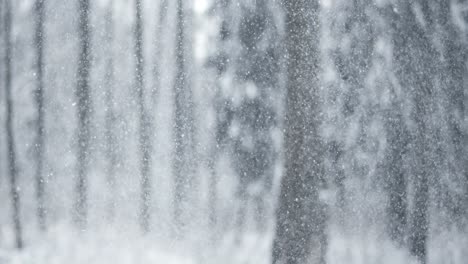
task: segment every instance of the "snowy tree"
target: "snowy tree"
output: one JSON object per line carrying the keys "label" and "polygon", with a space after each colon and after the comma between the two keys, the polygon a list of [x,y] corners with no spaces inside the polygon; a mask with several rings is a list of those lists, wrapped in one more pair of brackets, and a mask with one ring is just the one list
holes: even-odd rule
{"label": "snowy tree", "polygon": [[138,100],[139,128],[139,147],[141,163],[140,165],[141,181],[141,199],[140,224],[143,231],[145,232],[149,232],[150,210],[151,191],[150,172],[150,156],[151,144],[150,137],[151,125],[146,103],[145,99],[144,78],[143,38],[142,17],[142,4],[140,0],[135,0],[135,20],[135,59],[136,63],[135,72],[135,87]]}
{"label": "snowy tree", "polygon": [[326,250],[325,217],[324,206],[319,199],[319,184],[323,171],[322,155],[323,153],[322,140],[319,133],[320,118],[319,75],[319,45],[318,41],[319,23],[318,15],[319,9],[318,1],[301,0],[299,1],[284,1],[286,16],[286,31],[285,44],[287,52],[287,85],[285,131],[285,174],[282,179],[277,214],[276,232],[273,244],[273,263],[303,263],[307,262],[324,263]]}
{"label": "snowy tree", "polygon": [[88,193],[88,178],[90,146],[90,126],[92,112],[89,81],[90,67],[90,35],[89,22],[90,6],[88,0],[80,0],[78,8],[79,16],[79,23],[78,27],[79,37],[79,54],[76,91],[77,101],[78,126],[77,137],[78,142],[77,147],[77,170],[75,208],[75,221],[81,228],[86,226],[88,206],[87,201]]}
{"label": "snowy tree", "polygon": [[36,57],[36,71],[37,85],[35,93],[35,98],[37,110],[37,133],[35,142],[36,160],[36,184],[37,206],[37,214],[39,225],[43,231],[46,227],[45,188],[45,182],[43,169],[44,159],[44,117],[45,113],[44,108],[44,62],[43,48],[44,40],[44,9],[45,0],[38,0],[35,2],[36,22],[35,35]]}
{"label": "snowy tree", "polygon": [[152,96],[153,104],[156,104],[157,99],[161,89],[161,72],[162,64],[161,59],[162,61],[163,47],[164,49],[163,42],[163,34],[166,23],[167,18],[168,6],[168,0],[161,0],[159,6],[159,11],[157,17],[158,17],[158,21],[155,32],[154,57],[153,69],[152,71],[153,75],[153,79]]}
{"label": "snowy tree", "polygon": [[114,56],[114,17],[113,13],[114,5],[114,1],[110,1],[106,11],[105,32],[105,36],[107,43],[107,48],[109,52],[106,59],[105,86],[106,86],[105,97],[105,132],[106,138],[105,149],[107,160],[106,175],[110,193],[109,210],[108,214],[109,219],[113,219],[115,215],[116,191],[117,162],[118,156],[117,149],[116,122],[115,104],[114,91],[115,87]]}
{"label": "snowy tree", "polygon": [[[236,228],[242,230],[245,224],[249,204],[253,204],[257,225],[261,229],[266,226],[264,217],[268,214],[267,206],[273,180],[276,157],[276,151],[273,138],[273,133],[278,124],[277,117],[278,107],[273,106],[279,101],[279,79],[280,73],[278,49],[279,45],[279,34],[273,11],[276,5],[262,1],[258,1],[254,4],[244,3],[240,4],[238,17],[227,11],[237,9],[228,1],[218,1],[216,7],[220,20],[218,42],[219,50],[210,58],[209,65],[215,68],[217,76],[217,89],[215,97],[216,123],[216,145],[212,159],[218,157],[220,152],[226,153],[235,172],[238,183],[236,194],[239,205]],[[216,160],[211,160],[211,171]],[[232,80],[227,85],[226,80]],[[210,190],[216,189],[212,186]]]}
{"label": "snowy tree", "polygon": [[[428,224],[429,181],[433,168],[433,149],[430,147],[435,145],[431,142],[430,132],[432,128],[430,122],[430,118],[433,100],[430,95],[434,91],[434,86],[431,78],[434,74],[433,63],[434,58],[432,58],[433,50],[424,27],[418,23],[416,16],[412,12],[412,6],[410,2],[402,1],[400,18],[397,23],[400,27],[398,31],[400,35],[395,37],[395,57],[398,64],[397,73],[401,82],[407,85],[409,89],[409,93],[412,98],[414,106],[412,115],[415,125],[413,131],[413,140],[411,143],[414,150],[413,166],[412,171],[413,175],[412,179],[414,186],[414,205],[411,211],[409,227],[409,247],[411,252],[423,262],[426,262],[426,247],[428,232]],[[424,18],[429,24],[428,4],[423,4],[417,7],[423,12]]]}
{"label": "snowy tree", "polygon": [[22,223],[20,213],[20,189],[18,179],[19,174],[18,171],[16,148],[15,141],[15,132],[13,126],[13,119],[14,115],[13,110],[12,72],[12,41],[11,37],[12,31],[12,4],[10,0],[5,1],[4,26],[5,59],[4,63],[5,71],[5,89],[6,111],[6,126],[7,146],[8,168],[8,174],[10,186],[10,193],[12,205],[12,221],[14,225],[15,239],[15,244],[18,249],[23,247]]}
{"label": "snowy tree", "polygon": [[186,203],[186,198],[194,173],[193,168],[194,164],[191,155],[193,155],[193,142],[194,130],[192,90],[188,74],[188,69],[187,62],[189,61],[187,52],[186,33],[187,26],[186,7],[183,1],[178,0],[176,7],[176,25],[175,62],[174,99],[174,145],[173,169],[174,191],[173,203],[174,213],[174,223],[178,232],[186,223],[185,215],[184,211],[187,210]]}
{"label": "snowy tree", "polygon": [[467,42],[468,17],[466,1],[380,0],[255,0],[159,0],[75,0],[0,0],[0,118],[5,130],[0,137],[0,263],[98,262],[179,263],[216,263],[228,260],[233,263],[465,263],[468,256],[468,209]]}
{"label": "snowy tree", "polygon": [[[439,209],[448,210],[450,216],[458,222],[467,215],[466,196],[468,190],[467,173],[467,150],[466,145],[468,140],[466,126],[466,82],[467,64],[466,33],[463,28],[466,24],[460,13],[459,3],[453,1],[436,3],[432,5],[435,27],[434,25],[433,37],[439,57],[437,81],[440,88],[437,94],[440,99],[438,105],[441,111],[440,115],[444,121],[441,127],[441,139],[443,143],[437,148],[440,152],[441,160],[438,166],[442,168],[440,173],[450,176],[446,178],[436,178],[435,187],[441,198],[438,202]],[[461,188],[452,188],[450,182],[457,184]]]}

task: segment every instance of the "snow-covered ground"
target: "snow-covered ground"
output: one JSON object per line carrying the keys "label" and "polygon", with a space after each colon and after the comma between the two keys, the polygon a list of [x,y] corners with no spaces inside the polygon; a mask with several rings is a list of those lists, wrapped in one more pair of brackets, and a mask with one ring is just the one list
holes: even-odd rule
{"label": "snow-covered ground", "polygon": [[[91,264],[111,263],[115,264],[152,263],[175,264],[213,263],[244,264],[265,264],[270,263],[271,234],[263,235],[247,234],[237,243],[233,233],[227,234],[215,244],[208,242],[207,236],[198,233],[198,238],[186,238],[183,243],[168,239],[162,239],[151,233],[145,236],[137,235],[127,230],[119,230],[113,227],[108,227],[80,232],[75,231],[65,224],[56,226],[41,236],[36,233],[36,238],[27,241],[24,249],[20,251],[14,250],[9,245],[11,232],[7,230],[2,231],[2,243],[0,247],[0,264],[61,264],[65,263],[74,264],[86,263]],[[391,242],[370,232],[366,236],[358,235],[341,235],[336,232],[331,232],[327,257],[327,262],[331,264],[417,264],[404,250],[396,248]],[[454,233],[438,237],[428,245],[429,263],[440,264],[463,264],[468,262],[468,237]]]}

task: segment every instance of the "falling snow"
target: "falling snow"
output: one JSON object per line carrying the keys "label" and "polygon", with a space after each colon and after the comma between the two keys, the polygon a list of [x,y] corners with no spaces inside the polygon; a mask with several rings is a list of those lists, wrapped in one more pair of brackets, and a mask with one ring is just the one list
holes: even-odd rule
{"label": "falling snow", "polygon": [[360,0],[56,0],[0,0],[0,263],[249,263],[300,264],[305,263],[356,264],[367,263],[462,264],[468,262],[468,88],[468,25],[467,4],[462,1]]}

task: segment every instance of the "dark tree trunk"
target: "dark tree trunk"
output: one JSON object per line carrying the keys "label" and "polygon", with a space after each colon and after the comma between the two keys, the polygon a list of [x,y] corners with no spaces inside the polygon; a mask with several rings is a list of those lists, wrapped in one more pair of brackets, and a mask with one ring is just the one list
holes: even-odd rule
{"label": "dark tree trunk", "polygon": [[108,7],[106,17],[105,39],[108,46],[108,55],[106,64],[105,83],[106,81],[105,100],[105,133],[106,145],[105,149],[107,161],[106,174],[110,197],[108,205],[108,220],[113,221],[115,215],[116,183],[117,154],[116,151],[117,145],[115,121],[116,123],[114,104],[114,70],[114,22],[113,13],[114,3],[112,0]]}
{"label": "dark tree trunk", "polygon": [[[4,14],[4,2],[6,1],[0,0],[0,20],[2,23],[0,26],[0,44],[3,48],[4,44],[4,36],[5,30],[4,25],[5,27]],[[3,86],[4,83],[4,78],[3,80],[4,74],[4,69],[3,69],[1,70],[0,71],[0,81]],[[4,60],[4,56],[3,51],[5,50],[2,50],[2,52],[0,55],[2,60]]]}
{"label": "dark tree trunk", "polygon": [[[404,155],[407,150],[407,146],[410,141],[410,136],[404,121],[403,108],[404,95],[409,91],[402,91],[403,95],[396,92],[397,87],[392,87],[391,98],[392,103],[389,110],[386,112],[385,127],[387,134],[387,138],[388,146],[386,151],[384,165],[385,180],[387,185],[389,201],[388,208],[388,232],[392,240],[400,246],[405,246],[408,220],[407,177],[405,169]],[[394,8],[388,8],[385,16],[390,26],[396,33],[395,49],[399,49],[399,45],[403,45],[402,38],[404,32],[399,32],[402,25],[399,25],[398,17],[394,16]],[[398,65],[397,74],[407,79],[403,74],[403,70],[402,66]],[[398,55],[397,60],[399,63],[404,58],[403,53],[399,55],[400,49],[394,53]]]}
{"label": "dark tree trunk", "polygon": [[[448,130],[448,151],[448,157],[453,157],[453,160],[449,160],[450,168],[448,173],[453,175],[458,184],[465,184],[465,188],[468,188],[468,147],[468,131],[463,128],[466,117],[466,108],[465,104],[466,100],[466,81],[467,67],[466,65],[467,53],[465,33],[455,24],[453,14],[457,11],[453,10],[454,3],[447,1],[441,1],[437,3],[436,9],[439,13],[437,21],[441,28],[443,49],[441,54],[444,60],[444,66],[443,71],[438,71],[445,74],[441,77],[444,81],[444,95],[448,104],[445,109],[446,111]],[[466,219],[468,215],[468,192],[460,194],[463,197],[454,197],[455,202],[450,205],[453,216],[458,220]]]}
{"label": "dark tree trunk", "polygon": [[[412,65],[413,79],[410,83],[413,87],[412,96],[414,103],[414,118],[416,125],[416,129],[414,138],[415,160],[413,164],[415,164],[413,181],[414,185],[414,206],[411,211],[409,243],[410,251],[422,263],[427,263],[427,245],[429,221],[428,216],[429,192],[429,179],[434,168],[433,164],[432,137],[434,132],[430,122],[433,100],[432,95],[434,91],[432,80],[434,72],[431,70],[434,62],[431,57],[435,52],[430,45],[430,41],[421,28],[414,28],[412,42],[407,45],[414,45],[419,49],[414,51],[407,59],[411,60]],[[418,70],[422,67],[427,67],[423,70]]]}
{"label": "dark tree trunk", "polygon": [[77,168],[78,172],[76,184],[76,197],[74,207],[74,220],[80,228],[85,228],[87,223],[87,197],[90,143],[91,102],[89,82],[90,66],[90,41],[89,18],[90,9],[89,4],[89,0],[79,0],[79,25],[78,29],[79,37],[79,54],[77,80],[77,87],[76,94],[78,102],[78,127],[77,135],[78,139],[77,164]]}
{"label": "dark tree trunk", "polygon": [[[427,216],[429,192],[427,172],[423,170],[414,177],[419,178],[415,182],[415,188],[414,207],[411,213],[410,231],[409,244],[411,253],[418,258],[421,263],[427,263],[427,253],[428,223],[428,214]],[[422,163],[423,166],[429,164],[425,163]]]}
{"label": "dark tree trunk", "polygon": [[407,85],[410,97],[413,102],[412,117],[416,127],[412,130],[411,144],[413,160],[411,164],[412,175],[411,179],[414,193],[413,206],[410,211],[408,231],[409,235],[408,240],[409,251],[417,258],[420,263],[427,263],[427,244],[429,220],[428,215],[429,193],[429,180],[434,169],[434,144],[433,139],[434,129],[431,124],[431,112],[433,108],[433,95],[434,91],[433,78],[435,74],[433,55],[435,51],[428,35],[431,29],[432,21],[431,15],[428,11],[428,2],[421,3],[421,10],[427,24],[423,27],[419,24],[412,9],[412,3],[405,0],[400,2],[401,7],[398,16],[395,20],[394,52],[397,76],[402,84]]}
{"label": "dark tree trunk", "polygon": [[289,264],[304,263],[324,263],[326,250],[325,219],[324,209],[319,200],[318,189],[319,182],[323,171],[321,159],[322,151],[320,136],[318,132],[320,121],[318,89],[319,56],[318,33],[318,17],[319,5],[317,1],[309,0],[285,0],[284,5],[286,9],[286,29],[285,44],[287,51],[287,87],[285,133],[285,173],[282,180],[277,215],[277,222],[276,233],[273,244],[273,264],[285,263]]}
{"label": "dark tree trunk", "polygon": [[15,238],[15,244],[18,249],[22,248],[23,244],[22,233],[22,226],[20,216],[20,200],[17,165],[14,137],[13,124],[13,112],[12,89],[12,53],[13,53],[11,36],[12,20],[12,13],[11,0],[6,0],[5,7],[5,19],[4,24],[5,30],[4,34],[5,54],[5,79],[6,119],[6,134],[8,157],[8,169],[10,184],[10,192],[13,212],[12,214],[12,218],[14,226]]}
{"label": "dark tree trunk", "polygon": [[386,119],[386,127],[388,144],[385,162],[385,170],[389,196],[388,214],[389,220],[388,233],[389,231],[390,236],[398,245],[403,246],[405,239],[407,220],[407,211],[408,207],[407,202],[407,182],[404,169],[404,164],[403,160],[404,150],[408,141],[404,123],[400,108],[397,104],[393,105]]}
{"label": "dark tree trunk", "polygon": [[185,31],[184,6],[182,0],[177,0],[176,21],[176,75],[174,91],[175,112],[174,113],[175,122],[174,127],[175,150],[173,163],[174,183],[174,197],[173,201],[174,211],[174,221],[176,229],[180,229],[184,223],[182,218],[184,197],[187,190],[187,182],[189,178],[187,174],[188,160],[188,129],[190,129],[187,102],[188,104],[188,89],[186,68],[185,43]]}
{"label": "dark tree trunk", "polygon": [[153,86],[152,90],[153,110],[157,109],[156,108],[156,104],[160,90],[161,76],[161,67],[162,63],[161,63],[163,52],[163,34],[165,26],[167,14],[168,4],[168,0],[162,0],[159,7],[159,12],[158,16],[159,20],[156,28],[155,51],[154,53],[155,59],[153,66]]}
{"label": "dark tree trunk", "polygon": [[141,188],[140,224],[141,228],[144,233],[148,232],[150,228],[149,224],[150,220],[150,209],[149,205],[151,201],[151,181],[149,173],[150,173],[151,153],[150,129],[151,124],[146,106],[144,83],[144,72],[143,49],[143,39],[142,16],[142,5],[141,0],[135,0],[135,7],[136,12],[135,16],[136,20],[134,33],[135,43],[135,50],[136,68],[135,75],[136,91],[138,98],[139,126],[139,144],[140,158]]}
{"label": "dark tree trunk", "polygon": [[342,229],[344,228],[345,220],[346,196],[345,175],[344,167],[343,169],[342,163],[344,153],[344,149],[343,145],[336,141],[333,141],[328,144],[329,157],[331,161],[333,179],[337,189],[337,196],[336,200],[338,213],[337,216],[338,223]]}
{"label": "dark tree trunk", "polygon": [[40,229],[45,231],[46,225],[45,194],[45,182],[43,173],[44,153],[44,96],[44,72],[43,68],[44,62],[43,58],[44,28],[44,18],[45,0],[36,0],[35,5],[36,25],[35,34],[36,56],[36,84],[35,99],[37,110],[37,117],[35,146],[36,162],[36,188],[37,210],[37,216]]}

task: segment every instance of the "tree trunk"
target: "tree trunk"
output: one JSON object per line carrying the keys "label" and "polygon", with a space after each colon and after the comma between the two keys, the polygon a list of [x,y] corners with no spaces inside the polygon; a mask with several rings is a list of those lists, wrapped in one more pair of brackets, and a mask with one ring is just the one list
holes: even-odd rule
{"label": "tree trunk", "polygon": [[345,174],[342,163],[343,162],[344,148],[342,144],[335,140],[332,140],[328,145],[329,157],[331,161],[331,172],[333,176],[333,180],[336,186],[337,190],[336,198],[337,214],[337,222],[341,228],[345,228],[345,221],[346,197]]}
{"label": "tree trunk", "polygon": [[401,83],[408,88],[410,97],[413,103],[412,116],[415,125],[411,139],[412,153],[412,175],[411,179],[414,190],[413,207],[411,208],[408,229],[409,233],[408,242],[409,251],[417,258],[420,263],[426,263],[427,259],[426,252],[429,222],[428,215],[429,193],[429,180],[434,169],[434,146],[433,138],[435,133],[431,123],[433,104],[433,96],[434,91],[433,76],[435,75],[433,54],[436,52],[432,46],[428,34],[432,25],[432,19],[426,2],[420,3],[422,14],[426,22],[425,27],[418,23],[415,15],[412,11],[412,3],[405,0],[400,2],[401,9],[395,22],[394,51],[397,75]]}
{"label": "tree trunk", "polygon": [[[454,22],[454,3],[449,1],[440,1],[436,7],[439,12],[438,21],[441,27],[442,41],[443,46],[442,55],[445,61],[443,71],[438,71],[443,74],[442,79],[447,81],[444,82],[444,95],[448,103],[445,109],[446,111],[448,130],[448,152],[449,162],[452,169],[447,173],[452,174],[454,180],[462,186],[468,187],[468,132],[464,126],[466,122],[466,90],[465,92],[467,68],[466,61],[468,54],[465,41],[465,33]],[[465,219],[468,215],[468,192],[453,194],[461,196],[454,197],[455,202],[449,206],[455,217],[458,221]]]}
{"label": "tree trunk", "polygon": [[155,112],[156,108],[156,104],[160,90],[161,76],[161,65],[163,46],[163,34],[165,26],[167,14],[168,4],[168,0],[162,0],[159,7],[159,16],[158,14],[159,21],[156,28],[155,51],[154,53],[155,59],[153,67],[153,87],[152,91],[153,109]]}
{"label": "tree trunk", "polygon": [[114,106],[115,105],[114,98],[114,59],[114,22],[113,13],[114,3],[112,0],[108,7],[106,17],[106,29],[105,27],[106,40],[108,47],[108,55],[106,65],[105,81],[106,85],[105,98],[105,123],[106,155],[107,161],[106,174],[110,197],[108,204],[108,214],[107,216],[109,221],[113,221],[115,216],[116,190],[116,173],[117,159],[116,146],[118,143],[116,138],[115,125],[116,120]]}
{"label": "tree trunk", "polygon": [[182,216],[184,199],[186,195],[188,183],[190,179],[189,171],[190,163],[189,155],[190,145],[190,135],[192,128],[190,114],[190,108],[191,100],[189,87],[187,81],[185,45],[185,30],[184,7],[184,1],[178,0],[176,13],[176,75],[174,91],[175,110],[174,115],[175,120],[174,129],[175,150],[173,163],[174,183],[174,197],[173,201],[174,211],[174,220],[175,228],[180,231],[185,222]]}
{"label": "tree trunk", "polygon": [[[0,101],[1,103],[3,99],[3,95],[2,90],[4,86],[5,83],[4,76],[5,71],[2,62],[5,61],[5,56],[4,52],[6,49],[1,48],[0,53],[0,62],[2,66],[2,68],[0,71]],[[0,0],[0,23],[1,21],[0,30],[0,47],[5,47],[4,40],[4,30],[5,21],[4,18],[4,1]],[[5,159],[0,159],[0,172],[3,172],[3,160]],[[0,144],[0,151],[3,151],[3,135],[0,139],[1,143]],[[0,177],[0,186],[2,183],[2,181],[4,177]],[[2,106],[2,112],[4,108]]]}
{"label": "tree trunk", "polygon": [[90,143],[91,102],[89,82],[90,62],[90,51],[89,8],[89,0],[79,0],[79,25],[78,29],[79,35],[79,54],[77,80],[77,89],[76,94],[78,102],[78,132],[77,134],[78,140],[77,163],[78,175],[76,183],[76,193],[74,217],[75,223],[81,228],[85,228],[87,223],[87,198]]}
{"label": "tree trunk", "polygon": [[[392,87],[391,98],[392,103],[386,114],[385,127],[387,134],[387,140],[388,144],[384,164],[385,181],[388,188],[388,224],[387,228],[391,239],[399,246],[404,247],[407,237],[408,211],[408,199],[407,188],[408,177],[404,168],[404,152],[408,150],[408,145],[410,139],[403,115],[403,106],[405,91],[399,91],[404,94],[396,93],[397,87]],[[389,7],[386,11],[385,16],[389,24],[394,31],[396,38],[394,49],[398,49],[394,54],[398,55],[397,61],[402,62],[404,56],[398,46],[404,45],[402,36],[407,33],[401,30],[400,22],[395,14],[393,8]],[[402,66],[397,64],[397,75],[404,78],[403,81],[408,80],[404,72]]]}
{"label": "tree trunk", "polygon": [[149,205],[151,201],[151,181],[149,175],[150,171],[151,153],[151,143],[149,139],[151,128],[150,129],[151,124],[146,106],[144,87],[143,35],[142,20],[142,5],[141,0],[136,0],[135,3],[136,16],[135,31],[135,47],[136,69],[135,74],[136,90],[138,98],[139,126],[139,144],[140,158],[141,188],[140,226],[143,232],[147,233],[150,228],[149,224],[150,220],[150,210]]}
{"label": "tree trunk", "polygon": [[318,88],[319,90],[318,75],[319,68],[318,21],[319,5],[317,1],[309,0],[285,0],[284,5],[286,9],[286,35],[285,39],[287,52],[287,87],[285,133],[285,174],[282,179],[279,206],[277,210],[277,222],[276,233],[273,244],[273,264],[285,263],[289,264],[304,263],[325,263],[326,244],[325,231],[325,216],[323,207],[319,201],[318,188],[320,178],[323,171],[321,158],[322,154],[321,140],[318,131],[320,121]]}
{"label": "tree trunk", "polygon": [[12,220],[14,225],[15,239],[15,244],[18,249],[22,248],[23,244],[22,233],[22,225],[20,217],[20,197],[18,181],[18,175],[13,126],[13,112],[12,89],[12,52],[13,54],[11,37],[12,19],[12,9],[10,0],[6,0],[5,13],[5,19],[4,23],[5,29],[4,37],[5,49],[5,85],[6,93],[5,91],[6,103],[6,133],[8,156],[8,170],[10,182],[10,192],[13,212],[12,215]]}
{"label": "tree trunk", "polygon": [[391,109],[386,121],[386,128],[388,140],[388,144],[386,156],[385,174],[388,187],[389,199],[388,212],[389,222],[388,231],[392,239],[400,246],[404,245],[406,231],[407,217],[407,182],[404,170],[403,154],[407,140],[406,137],[404,121],[399,108],[395,103]]}
{"label": "tree trunk", "polygon": [[[434,132],[430,123],[432,104],[433,99],[431,95],[433,91],[432,77],[434,73],[431,69],[432,62],[430,56],[435,53],[429,46],[430,41],[424,34],[421,29],[415,29],[416,35],[408,45],[416,44],[419,49],[414,51],[412,55],[406,58],[412,60],[413,82],[410,83],[413,87],[412,95],[414,103],[414,119],[416,124],[416,128],[414,140],[415,153],[413,184],[414,182],[414,205],[411,212],[409,244],[411,253],[418,258],[421,263],[427,263],[427,243],[429,222],[428,217],[429,191],[429,179],[434,168],[433,163],[432,139]],[[426,69],[422,71],[417,70],[421,65],[425,65]]]}
{"label": "tree trunk", "polygon": [[45,194],[45,182],[43,173],[44,153],[44,96],[44,74],[43,67],[44,63],[43,58],[44,26],[44,18],[45,0],[36,0],[35,5],[36,25],[35,34],[36,56],[36,82],[35,101],[37,109],[37,117],[35,146],[36,162],[36,187],[37,213],[38,223],[41,230],[46,230],[46,225]]}

